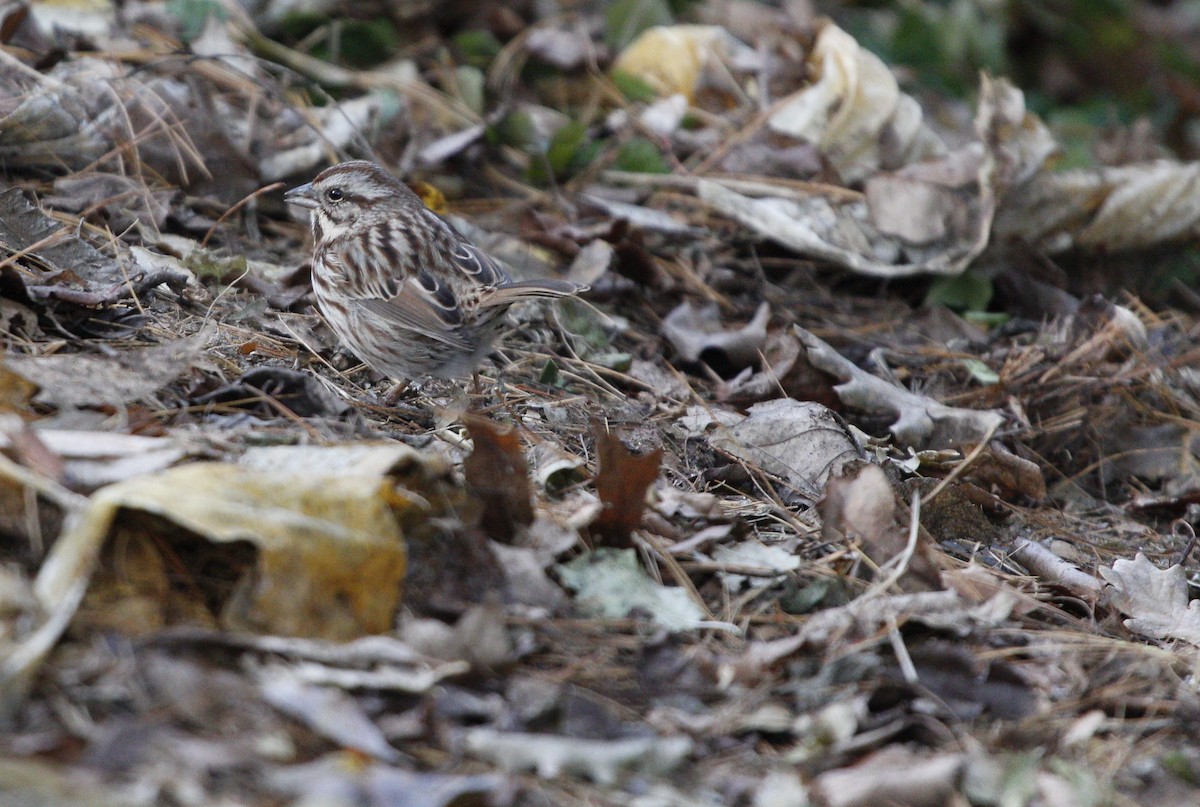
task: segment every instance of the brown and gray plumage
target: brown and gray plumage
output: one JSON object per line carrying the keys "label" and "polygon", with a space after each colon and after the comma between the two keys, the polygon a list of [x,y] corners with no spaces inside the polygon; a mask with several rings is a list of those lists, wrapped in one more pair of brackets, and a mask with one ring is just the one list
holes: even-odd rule
{"label": "brown and gray plumage", "polygon": [[574,296],[587,288],[565,280],[514,281],[502,265],[465,239],[452,225],[427,208],[415,193],[378,165],[365,161],[350,161],[325,169],[311,182],[286,192],[286,201],[310,209],[314,240],[313,287],[319,307],[336,334],[369,366],[398,380],[424,376],[453,377],[470,374],[487,354],[503,326],[508,308],[520,300]]}

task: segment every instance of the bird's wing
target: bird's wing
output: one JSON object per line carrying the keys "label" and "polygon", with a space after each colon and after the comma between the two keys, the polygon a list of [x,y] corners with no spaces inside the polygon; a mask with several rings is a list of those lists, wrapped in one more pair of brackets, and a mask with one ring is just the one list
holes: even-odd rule
{"label": "bird's wing", "polygon": [[[344,287],[363,309],[398,327],[414,331],[453,347],[469,351],[472,344],[461,334],[462,312],[453,291],[448,284],[423,270],[414,275],[396,277],[395,272],[384,273],[359,265],[366,260],[360,251],[352,250],[338,250],[325,258],[331,270],[347,280]],[[359,282],[350,282],[355,277]]]}

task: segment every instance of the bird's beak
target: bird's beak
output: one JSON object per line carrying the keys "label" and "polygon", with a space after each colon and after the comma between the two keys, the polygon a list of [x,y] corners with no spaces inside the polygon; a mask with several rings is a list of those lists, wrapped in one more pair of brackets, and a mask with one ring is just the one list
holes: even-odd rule
{"label": "bird's beak", "polygon": [[317,207],[318,203],[312,188],[311,183],[307,183],[285,192],[284,196],[285,202],[299,206],[304,208],[313,209]]}

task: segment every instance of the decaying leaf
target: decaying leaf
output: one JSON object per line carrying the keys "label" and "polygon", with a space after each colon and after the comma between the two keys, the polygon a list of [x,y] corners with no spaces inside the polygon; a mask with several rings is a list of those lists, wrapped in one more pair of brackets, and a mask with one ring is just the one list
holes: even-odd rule
{"label": "decaying leaf", "polygon": [[511,543],[518,530],[529,526],[533,521],[532,493],[525,455],[516,428],[501,430],[495,423],[482,415],[468,414],[462,418],[470,431],[474,446],[472,454],[464,460],[463,466],[467,484],[475,496],[479,498],[484,515],[480,525],[492,539],[505,543]]}
{"label": "decaying leaf", "polygon": [[646,30],[620,53],[614,63],[613,69],[640,78],[661,94],[667,96],[678,93],[691,99],[706,82],[721,80],[721,64],[733,55],[754,54],[746,45],[736,40],[725,30],[716,26],[677,25],[673,26],[657,26]]}
{"label": "decaying leaf", "polygon": [[25,286],[35,298],[66,296],[71,292],[102,293],[111,288],[127,285],[130,280],[117,261],[104,255],[80,237],[73,228],[51,218],[42,209],[31,202],[20,188],[11,187],[0,193],[0,243],[4,243],[6,259],[16,259],[18,264],[31,267],[25,276]]}
{"label": "decaying leaf", "polygon": [[597,435],[596,446],[599,467],[596,477],[596,490],[603,506],[595,519],[587,528],[596,546],[623,548],[631,545],[631,533],[641,525],[646,505],[646,493],[658,476],[663,451],[658,449],[639,455],[629,452],[616,435],[602,431]]}
{"label": "decaying leaf", "polygon": [[[155,517],[215,543],[248,542],[257,548],[256,568],[240,580],[219,614],[226,626],[292,635],[343,638],[388,630],[401,596],[405,569],[405,547],[390,501],[388,486],[375,476],[349,474],[335,477],[291,471],[273,474],[215,463],[195,463],[98,490],[85,517],[59,543],[101,544],[120,525],[122,512],[136,511]],[[164,537],[178,536],[171,530],[162,531]],[[136,535],[129,540],[146,540]]]}
{"label": "decaying leaf", "polygon": [[898,417],[889,428],[899,442],[919,448],[953,446],[982,441],[990,437],[1004,420],[999,412],[991,410],[970,410],[947,406],[931,399],[911,392],[868,373],[843,357],[830,345],[797,325],[795,330],[807,350],[812,365],[842,381],[835,388],[846,406],[872,412],[890,412]]}
{"label": "decaying leaf", "polygon": [[1194,237],[1200,227],[1200,195],[1195,192],[1200,175],[1200,163],[1162,160],[1147,163],[1038,174],[997,213],[996,236],[1031,243],[1052,254],[1078,249],[1102,252],[1143,249]]}
{"label": "decaying leaf", "polygon": [[1181,640],[1200,647],[1200,601],[1189,599],[1187,575],[1183,567],[1176,564],[1164,570],[1157,567],[1140,551],[1133,561],[1116,560],[1111,567],[1100,567],[1099,572],[1111,586],[1113,604],[1128,617],[1123,623],[1132,631],[1151,638],[1162,640]]}
{"label": "decaying leaf", "polygon": [[[114,533],[119,533],[133,566],[114,565],[91,598],[102,610],[88,612],[93,622],[120,618],[102,605],[105,597],[131,615],[136,608],[139,621],[127,628],[142,629],[166,623],[173,611],[200,614],[217,608],[225,626],[293,634],[343,638],[389,629],[401,594],[405,571],[405,549],[396,514],[429,504],[415,495],[408,500],[377,476],[348,474],[334,477],[296,471],[269,473],[221,463],[195,463],[104,487],[72,509],[71,519],[40,569],[34,589],[43,612],[39,625],[5,649],[0,675],[7,710],[15,706],[42,660],[66,628],[92,584],[97,564]],[[217,545],[209,553],[220,567],[236,567],[242,554],[233,550],[247,542],[257,548],[256,562],[243,569],[241,579],[205,580],[203,568],[189,570],[196,576],[184,595],[172,591],[161,556],[167,541],[194,542],[198,539]],[[214,581],[233,586],[215,603],[195,597]]]}
{"label": "decaying leaf", "polygon": [[675,768],[692,750],[692,741],[684,735],[665,737],[641,737],[613,740],[591,740],[558,736],[496,731],[492,729],[474,729],[467,734],[464,745],[472,755],[492,762],[510,772],[533,771],[542,778],[553,778],[563,775],[576,775],[604,785],[616,784],[624,774],[660,775]]}
{"label": "decaying leaf", "polygon": [[749,408],[747,417],[735,416],[736,422],[725,422],[708,435],[709,442],[713,447],[782,478],[804,495],[816,500],[830,478],[839,475],[849,463],[865,459],[863,452],[834,413],[819,404],[784,398],[757,404]]}
{"label": "decaying leaf", "polygon": [[721,324],[718,306],[713,304],[698,308],[686,300],[668,314],[662,325],[663,334],[684,362],[694,364],[702,361],[716,368],[740,369],[756,362],[766,338],[766,327],[770,314],[769,306],[765,303],[761,304],[750,322],[734,330],[726,330]]}
{"label": "decaying leaf", "polygon": [[850,35],[826,20],[807,59],[816,79],[813,83],[781,102],[767,119],[769,128],[806,142],[817,144],[847,184],[862,180],[881,167],[887,168],[942,155],[947,148],[923,121],[920,107],[914,99],[900,92],[892,71],[878,56],[862,48]]}
{"label": "decaying leaf", "polygon": [[[900,523],[894,494],[884,472],[877,465],[864,465],[855,472],[831,480],[826,487],[826,494],[820,505],[823,534],[827,540],[841,545],[858,543],[878,569],[896,561],[905,551],[908,541],[908,526]],[[939,572],[928,553],[928,549],[918,537],[918,547],[909,560],[904,574],[899,581],[903,589],[913,591],[941,589]]]}
{"label": "decaying leaf", "polygon": [[[869,98],[861,108],[864,121],[849,117],[852,113],[820,98],[796,104],[806,125],[857,130],[844,154],[847,170],[874,177],[865,198],[838,189],[836,193],[801,192],[787,197],[752,198],[729,189],[714,181],[703,181],[696,186],[701,199],[769,239],[860,273],[882,277],[898,277],[919,274],[956,275],[982,253],[989,241],[997,200],[1040,168],[1055,145],[1042,124],[1026,114],[1022,93],[1006,81],[983,78],[975,125],[978,141],[946,154],[935,148],[936,157],[918,166],[913,158],[930,155],[920,151],[892,161],[893,167],[908,166],[890,175],[875,175],[881,159],[877,152],[891,105],[872,106]],[[818,112],[837,109],[827,122]],[[839,32],[857,50],[859,46]],[[919,114],[913,126],[920,127]]]}
{"label": "decaying leaf", "polygon": [[6,359],[9,368],[39,386],[36,402],[62,407],[120,407],[127,403],[143,400],[191,369],[200,361],[207,334],[131,351],[127,351],[113,358],[80,354],[61,354],[49,356],[13,356]]}
{"label": "decaying leaf", "polygon": [[600,548],[557,567],[558,574],[564,585],[576,592],[575,603],[580,610],[591,615],[612,619],[624,619],[634,612],[643,613],[656,624],[673,631],[694,629],[706,616],[684,589],[664,586],[651,580],[642,569],[633,550]]}

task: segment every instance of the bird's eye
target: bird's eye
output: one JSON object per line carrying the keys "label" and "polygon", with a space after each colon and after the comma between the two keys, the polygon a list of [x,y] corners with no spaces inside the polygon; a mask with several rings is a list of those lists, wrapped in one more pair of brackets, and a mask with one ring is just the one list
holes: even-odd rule
{"label": "bird's eye", "polygon": [[344,193],[341,188],[334,187],[329,189],[326,193],[328,199],[333,202],[338,202],[342,201],[344,197]]}

